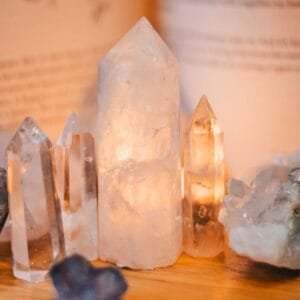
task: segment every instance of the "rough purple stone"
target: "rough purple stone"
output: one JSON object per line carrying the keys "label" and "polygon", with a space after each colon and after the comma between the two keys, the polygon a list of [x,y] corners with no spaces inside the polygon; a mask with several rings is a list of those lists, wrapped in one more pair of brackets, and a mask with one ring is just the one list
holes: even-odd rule
{"label": "rough purple stone", "polygon": [[5,169],[4,168],[0,168],[0,233],[2,229],[6,220],[8,213],[8,202],[7,183],[7,174]]}
{"label": "rough purple stone", "polygon": [[82,256],[76,254],[66,258],[52,267],[50,271],[50,275],[57,292],[58,298],[60,300],[117,300],[121,299],[122,295],[127,289],[127,283],[120,271],[118,269],[110,267],[102,268],[95,268]]}

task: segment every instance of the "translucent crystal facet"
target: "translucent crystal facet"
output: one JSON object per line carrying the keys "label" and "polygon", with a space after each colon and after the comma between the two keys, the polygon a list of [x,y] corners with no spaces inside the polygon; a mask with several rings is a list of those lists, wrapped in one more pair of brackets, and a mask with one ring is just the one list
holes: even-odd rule
{"label": "translucent crystal facet", "polygon": [[184,189],[183,212],[184,236],[184,248],[185,252],[194,257],[208,257],[215,256],[223,250],[224,237],[223,232],[223,227],[218,221],[218,213],[221,199],[224,193],[223,133],[211,108],[205,96],[203,96],[200,101],[193,115],[185,137],[184,150]]}
{"label": "translucent crystal facet", "polygon": [[95,158],[95,150],[94,139],[90,133],[82,132],[81,127],[76,115],[72,114],[69,118],[64,130],[53,150],[55,159],[55,171],[60,202],[61,201],[63,226],[65,238],[66,251],[67,255],[75,253],[81,254],[91,260],[98,258],[97,238],[98,240],[97,205],[97,182]]}
{"label": "translucent crystal facet", "polygon": [[60,213],[60,204],[55,191],[52,164],[52,160],[50,150],[51,143],[32,119],[26,118],[21,125],[12,139],[7,149],[8,175],[8,184],[10,215],[12,224],[12,235],[13,271],[15,276],[22,279],[33,282],[37,282],[44,279],[52,263],[61,258],[64,254],[64,243]]}
{"label": "translucent crystal facet", "polygon": [[100,65],[99,98],[99,121],[98,125],[99,137],[99,190],[100,194],[99,211],[99,254],[101,259],[114,262],[121,266],[127,266],[133,268],[152,268],[169,265],[175,262],[181,250],[182,229],[181,216],[179,162],[179,102],[178,65],[176,59],[146,19],[142,18],[104,57]]}

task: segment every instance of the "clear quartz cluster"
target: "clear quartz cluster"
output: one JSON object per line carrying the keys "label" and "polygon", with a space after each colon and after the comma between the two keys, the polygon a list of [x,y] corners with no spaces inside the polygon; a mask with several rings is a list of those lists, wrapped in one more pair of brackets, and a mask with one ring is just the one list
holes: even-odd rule
{"label": "clear quartz cluster", "polygon": [[76,115],[72,114],[69,118],[63,132],[57,142],[53,149],[55,160],[55,171],[57,182],[57,187],[61,205],[63,226],[66,250],[67,255],[75,253],[81,254],[91,260],[97,259],[98,254],[97,231],[98,227],[97,220],[97,180],[95,158],[95,150],[94,139],[90,133],[84,132]]}
{"label": "clear quartz cluster", "polygon": [[190,124],[187,129],[184,145],[184,196],[183,205],[184,251],[188,254],[195,257],[210,257],[215,256],[223,251],[224,241],[223,227],[218,221],[218,215],[221,199],[224,194],[224,188],[223,133],[219,125],[215,115],[206,97],[203,95],[192,117]]}
{"label": "clear quartz cluster", "polygon": [[276,163],[262,169],[257,175],[249,187],[241,181],[232,178],[228,185],[228,195],[224,197],[222,208],[220,212],[219,219],[225,226],[228,232],[229,244],[232,249],[239,254],[249,257],[256,261],[293,269],[300,269],[300,151],[288,157],[284,157]]}
{"label": "clear quartz cluster", "polygon": [[64,241],[62,229],[59,201],[56,194],[53,173],[53,162],[50,150],[51,144],[49,140],[32,119],[26,118],[17,131],[7,148],[9,205],[11,221],[11,238],[13,258],[13,271],[15,276],[22,279],[33,282],[37,282],[44,279],[52,263],[61,258],[64,254]]}
{"label": "clear quartz cluster", "polygon": [[100,65],[99,94],[98,154],[99,198],[99,255],[101,259],[136,269],[150,269],[171,264],[175,262],[181,251],[182,230],[180,192],[179,151],[179,99],[178,64],[176,59],[159,36],[146,19],[142,18],[103,58]]}

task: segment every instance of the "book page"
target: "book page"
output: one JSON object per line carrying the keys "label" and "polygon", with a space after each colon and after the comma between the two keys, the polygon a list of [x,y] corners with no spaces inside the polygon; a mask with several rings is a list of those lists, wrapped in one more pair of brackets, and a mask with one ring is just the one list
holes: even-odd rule
{"label": "book page", "polygon": [[25,116],[32,116],[52,139],[56,139],[63,127],[67,117],[72,111],[88,115],[95,110],[95,106],[98,65],[102,55],[142,16],[147,14],[149,6],[146,1],[134,0],[76,0],[3,0],[0,4],[0,128],[4,140],[7,132],[14,132]]}
{"label": "book page", "polygon": [[[35,119],[45,133],[55,142],[63,128],[68,116],[72,112],[79,113],[87,128],[92,129],[96,118],[97,106],[97,90],[98,66],[103,54],[144,15],[151,16],[151,2],[144,0],[18,0],[1,0],[0,5],[0,152],[0,166],[5,166],[5,149],[12,135],[26,116],[30,116]],[[8,224],[1,233],[0,241],[7,241],[10,237],[10,228]]]}
{"label": "book page", "polygon": [[225,137],[225,152],[229,175],[249,181],[260,166],[269,162],[272,158],[280,153],[293,151],[300,148],[300,140],[298,130],[300,119],[300,1],[275,0],[168,0],[160,5],[161,18],[163,22],[166,38],[180,61],[182,96],[186,110],[190,114],[198,102],[202,94],[206,94],[223,126]]}

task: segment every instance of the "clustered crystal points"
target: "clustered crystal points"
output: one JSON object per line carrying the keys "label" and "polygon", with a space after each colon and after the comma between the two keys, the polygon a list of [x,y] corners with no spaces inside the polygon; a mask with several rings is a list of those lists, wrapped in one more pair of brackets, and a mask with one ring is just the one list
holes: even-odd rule
{"label": "clustered crystal points", "polygon": [[[214,257],[223,251],[225,238],[224,225],[228,233],[229,245],[239,254],[277,266],[300,269],[300,157],[288,158],[283,164],[269,167],[259,173],[250,186],[238,180],[232,180],[228,187],[228,194],[223,201],[225,176],[224,171],[223,132],[206,97],[202,97],[191,119],[183,140],[182,168],[180,163],[179,128],[179,78],[178,63],[173,54],[147,20],[143,17],[102,59],[99,70],[99,109],[96,128],[97,139],[84,129],[74,113],[70,116],[60,137],[54,145],[31,118],[25,118],[7,148],[7,182],[11,224],[11,238],[14,276],[34,283],[44,279],[52,265],[67,255],[78,254],[52,268],[51,275],[59,294],[64,295],[64,290],[59,278],[73,289],[68,292],[73,296],[78,280],[72,274],[71,266],[84,271],[82,275],[84,288],[98,294],[98,287],[89,280],[110,282],[114,270],[98,271],[85,261],[81,254],[89,260],[100,259],[135,269],[150,269],[174,264],[183,249],[188,254],[195,257]],[[5,170],[0,169],[0,233],[8,212]],[[128,287],[122,277],[118,277],[113,290],[106,288],[105,292],[120,296]],[[181,200],[181,180],[183,176],[184,196]],[[96,169],[96,152],[98,165]]]}

